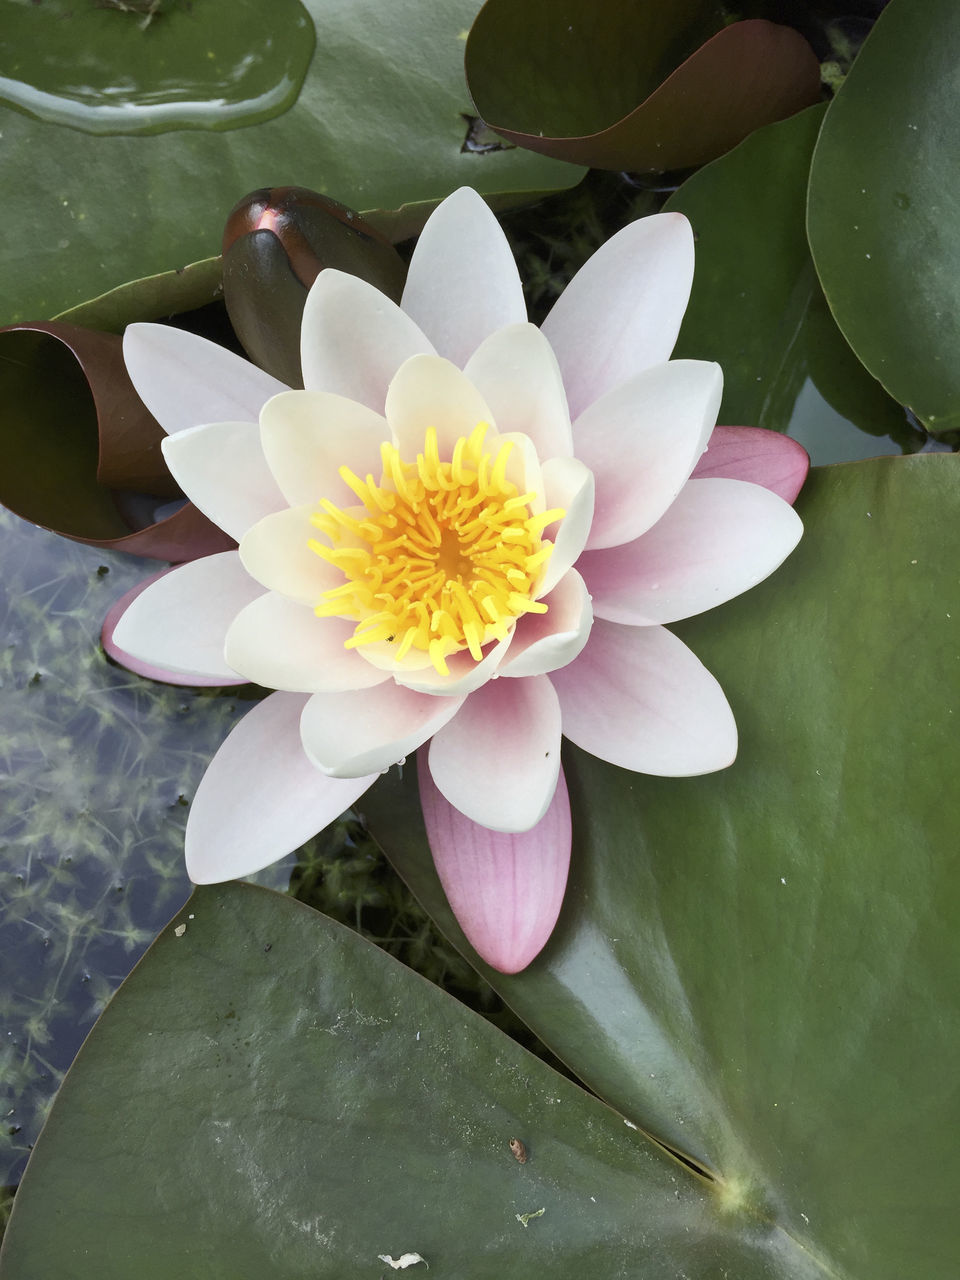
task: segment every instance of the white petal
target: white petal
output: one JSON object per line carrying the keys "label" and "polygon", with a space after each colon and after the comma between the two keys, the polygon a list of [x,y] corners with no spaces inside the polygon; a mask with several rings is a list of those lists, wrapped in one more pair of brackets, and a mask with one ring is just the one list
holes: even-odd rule
{"label": "white petal", "polygon": [[449,672],[447,676],[440,675],[432,665],[418,670],[398,669],[394,674],[395,680],[404,687],[431,695],[448,696],[453,695],[462,696],[478,689],[494,676],[508,651],[515,634],[515,627],[508,634],[504,640],[496,642],[488,649],[480,663],[476,662],[467,651],[461,651],[447,656],[446,661]]}
{"label": "white petal", "polygon": [[434,354],[433,346],[411,319],[394,302],[364,280],[332,268],[321,271],[307,297],[301,325],[301,359],[305,388],[338,394],[382,413],[388,384],[404,360],[416,354]]}
{"label": "white petal", "polygon": [[729,766],[736,756],[736,728],[732,713],[717,681],[679,639],[661,627],[629,627],[597,619],[585,649],[573,663],[549,676],[558,691],[562,710],[564,735],[584,750],[617,766],[659,776],[692,776]]}
{"label": "white petal", "polygon": [[238,612],[261,594],[261,587],[244,571],[237,552],[229,551],[186,563],[158,579],[132,602],[115,628],[114,641],[122,650],[151,665],[172,671],[236,681],[238,672],[227,663],[224,654],[224,643],[227,630]]}
{"label": "white petal", "polygon": [[107,612],[101,631],[101,641],[105,654],[115,662],[137,675],[153,680],[181,686],[198,687],[232,685],[247,683],[245,677],[235,675],[231,678],[225,678],[222,673],[213,675],[200,675],[195,672],[187,673],[157,666],[135,657],[115,643],[115,632],[120,622],[134,601],[160,578],[176,571],[168,568],[142,581],[117,600]]}
{"label": "white petal", "polygon": [[612,546],[637,538],[658,520],[685,484],[704,449],[714,427],[722,393],[722,374],[718,365],[709,362],[677,360],[648,369],[593,404],[574,424],[575,453],[593,470],[596,483],[595,513],[587,544],[590,549]]}
{"label": "white petal", "polygon": [[334,692],[371,687],[388,679],[387,673],[376,669],[354,650],[345,648],[345,641],[353,635],[356,624],[337,618],[318,618],[310,607],[273,593],[262,595],[237,615],[226,636],[225,653],[230,665],[251,681],[269,688],[301,692]]}
{"label": "white petal", "polygon": [[128,373],[140,397],[164,429],[170,433],[207,423],[233,420],[256,422],[262,405],[272,396],[287,389],[284,384],[241,357],[203,338],[168,325],[137,323],[126,328],[123,341],[123,353]]}
{"label": "white petal", "polygon": [[689,223],[681,213],[665,213],[642,218],[627,226],[598,249],[565,289],[542,326],[555,352],[564,378],[571,414],[574,418],[593,401],[643,369],[667,360],[674,346],[690,292],[694,266],[694,243]]}
{"label": "white petal", "polygon": [[[385,413],[399,451],[404,460],[411,461],[423,451],[425,430],[432,426],[437,430],[440,460],[450,461],[457,438],[469,435],[481,421],[495,426],[491,411],[482,396],[462,372],[447,360],[431,356],[416,356],[407,361],[398,372],[387,393]],[[492,444],[495,438],[491,433],[488,438]]]}
{"label": "white petal", "polygon": [[397,659],[397,643],[384,640],[366,643],[359,647],[357,651],[363,659],[382,671],[392,674],[399,678],[404,672],[414,673],[427,668],[433,669],[432,660],[427,652],[412,647],[401,660]]}
{"label": "white petal", "polygon": [[441,203],[425,224],[412,257],[401,305],[433,343],[438,353],[462,367],[481,342],[497,329],[526,320],[526,310],[520,280],[509,245],[494,215],[475,191],[462,187]]}
{"label": "white petal", "polygon": [[306,695],[276,692],[254,707],[230,733],[209,765],[189,810],[185,841],[187,872],[195,884],[215,883],[250,874],[289,854],[351,806],[380,775],[376,774],[347,780],[328,777],[310,765],[300,743],[299,722]]}
{"label": "white petal", "polygon": [[301,736],[307,756],[323,772],[334,777],[350,777],[383,770],[404,759],[454,716],[462,703],[463,698],[438,698],[421,695],[389,681],[374,688],[342,693],[317,693],[306,704],[301,719]]}
{"label": "white petal", "polygon": [[261,445],[259,428],[253,423],[219,422],[184,430],[163,439],[161,445],[165,461],[173,477],[198,508],[212,521],[238,541],[251,526],[265,516],[282,509],[287,505],[267,465]]}
{"label": "white petal", "polygon": [[501,433],[520,432],[531,438],[541,459],[572,455],[572,437],[565,393],[559,367],[551,347],[541,331],[531,324],[519,324],[500,330],[485,340],[469,359],[464,372],[477,387],[489,405]]}
{"label": "white petal", "polygon": [[571,829],[569,800],[562,771],[551,803],[543,819],[526,833],[498,833],[469,820],[445,800],[432,780],[423,752],[417,758],[421,803],[433,859],[447,899],[467,939],[485,962],[504,973],[516,973],[526,967],[546,944],[560,912],[570,861]]}
{"label": "white petal", "polygon": [[381,474],[380,443],[390,439],[390,432],[385,419],[363,405],[340,396],[321,392],[293,391],[270,400],[261,413],[260,432],[266,460],[288,504],[294,507],[326,498],[340,506],[356,506],[357,496],[339,476],[339,468],[345,465],[363,480],[371,472],[378,482]]}
{"label": "white petal", "polygon": [[285,509],[265,518],[248,530],[240,545],[240,557],[248,573],[266,588],[303,604],[314,606],[320,603],[325,592],[344,583],[344,574],[313,551],[309,545],[311,539],[318,539],[318,531],[311,522],[310,517],[316,508],[312,505]]}
{"label": "white petal", "polygon": [[513,643],[500,668],[500,675],[504,677],[523,677],[543,674],[567,665],[580,654],[589,636],[593,615],[587,587],[577,570],[571,568],[550,593],[542,598],[549,608],[546,614],[529,613],[518,622]]}
{"label": "white petal", "polygon": [[690,480],[658,523],[635,542],[582,555],[578,564],[587,581],[598,617],[634,625],[668,623],[701,613],[741,594],[771,574],[794,548],[802,535],[802,522],[788,504],[764,487],[741,481],[720,478]]}
{"label": "white petal", "polygon": [[[588,537],[593,516],[595,487],[592,473],[581,461],[571,458],[554,458],[543,464],[542,473],[547,509],[562,508],[566,513],[559,527],[553,526],[554,548],[538,593],[541,597],[550,592],[579,557]],[[548,528],[546,535],[549,540],[551,534]]]}
{"label": "white petal", "polygon": [[518,681],[492,680],[470,696],[454,718],[434,735],[429,751],[429,769],[434,782],[449,803],[474,822],[496,831],[517,832],[529,830],[541,820],[554,796],[560,764],[561,717],[558,697],[546,675]]}

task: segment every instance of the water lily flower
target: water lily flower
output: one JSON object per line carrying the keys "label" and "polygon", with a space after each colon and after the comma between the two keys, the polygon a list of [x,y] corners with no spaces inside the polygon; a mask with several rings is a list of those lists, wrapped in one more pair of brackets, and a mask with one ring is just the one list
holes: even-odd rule
{"label": "water lily flower", "polygon": [[418,240],[400,306],[357,277],[324,270],[309,293],[302,324],[303,390],[290,390],[247,362],[193,335],[159,325],[132,325],[125,337],[126,364],[140,396],[168,432],[163,451],[171,471],[195,505],[239,543],[239,549],[195,561],[159,577],[122,610],[110,640],[114,650],[185,680],[249,680],[276,690],[242,719],[213,759],[191,804],[186,835],[187,870],[201,884],[248,874],[291,851],[355,802],[382,772],[419,749],[422,807],[435,864],[454,912],[479,955],[505,973],[523,969],[545,944],[559,912],[571,853],[570,811],[560,760],[561,735],[608,762],[653,775],[688,776],[726,767],[738,744],[732,712],[715,678],[665,625],[720,604],[765,578],[795,546],[802,528],[788,501],[803,482],[805,454],[771,433],[719,428],[707,453],[721,398],[721,369],[706,361],[669,360],[693,279],[693,239],[683,215],[665,213],[634,222],[605,244],[570,283],[540,330],[527,322],[519,276],[497,221],[474,191],[462,189],[438,206]]}

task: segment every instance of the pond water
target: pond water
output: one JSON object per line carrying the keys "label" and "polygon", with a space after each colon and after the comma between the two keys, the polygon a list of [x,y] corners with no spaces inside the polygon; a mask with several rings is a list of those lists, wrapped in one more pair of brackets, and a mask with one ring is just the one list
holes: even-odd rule
{"label": "pond water", "polygon": [[[0,929],[0,1183],[15,1181],[56,1087],[103,1005],[158,931],[187,898],[191,888],[183,867],[182,842],[188,802],[212,753],[248,705],[249,689],[195,692],[144,681],[107,662],[99,646],[99,629],[106,607],[152,568],[145,562],[75,544],[0,511]],[[285,888],[295,857],[257,878]]]}

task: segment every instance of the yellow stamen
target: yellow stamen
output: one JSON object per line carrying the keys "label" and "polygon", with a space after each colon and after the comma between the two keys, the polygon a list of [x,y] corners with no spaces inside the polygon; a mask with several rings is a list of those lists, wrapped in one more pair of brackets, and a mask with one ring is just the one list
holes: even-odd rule
{"label": "yellow stamen", "polygon": [[345,466],[338,473],[362,505],[344,509],[323,498],[310,521],[326,541],[310,538],[308,547],[343,574],[345,582],[325,592],[315,614],[347,618],[358,623],[345,647],[356,648],[375,643],[395,643],[398,661],[415,649],[427,654],[438,674],[449,675],[448,657],[463,650],[480,662],[484,646],[507,637],[514,622],[525,613],[544,613],[548,606],[535,599],[553,544],[542,540],[543,531],[566,514],[559,508],[532,515],[533,492],[522,492],[506,477],[512,442],[501,442],[495,453],[483,451],[490,424],[480,421],[468,436],[458,438],[447,462],[441,459],[437,430],[431,426],[425,430],[423,450],[414,461],[404,461],[391,443],[381,445],[382,474],[378,485],[371,474],[362,479]]}

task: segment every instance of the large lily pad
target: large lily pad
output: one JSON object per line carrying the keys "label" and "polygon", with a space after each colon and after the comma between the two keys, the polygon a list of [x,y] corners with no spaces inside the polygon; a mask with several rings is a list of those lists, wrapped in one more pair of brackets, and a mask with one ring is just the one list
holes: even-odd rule
{"label": "large lily pad", "polygon": [[690,177],[669,200],[665,208],[686,213],[697,235],[697,266],[692,294],[675,355],[719,360],[725,375],[722,421],[749,424],[786,432],[804,444],[816,464],[916,449],[924,442],[923,433],[909,424],[904,411],[858,361],[831,316],[814,270],[806,238],[804,215],[810,162],[826,107],[818,106],[760,130],[727,155]]}
{"label": "large lily pad", "polygon": [[[578,180],[581,170],[513,148],[484,153],[462,150],[471,108],[463,77],[463,35],[476,12],[477,0],[390,0],[306,0],[318,36],[316,50],[297,102],[276,119],[226,132],[200,128],[142,136],[90,134],[33,119],[12,108],[0,110],[4,160],[0,161],[4,234],[0,254],[3,303],[0,322],[47,318],[122,284],[208,258],[217,253],[225,214],[244,193],[265,186],[307,186],[359,209],[395,208],[406,202],[437,199],[464,182],[483,192],[557,189]],[[193,40],[188,6],[162,15],[162,21],[180,24],[184,46]],[[278,19],[274,6],[256,6],[265,39]]]}
{"label": "large lily pad", "polygon": [[264,38],[264,9],[256,0],[207,0],[197,7],[187,0],[103,0],[95,5],[79,6],[68,0],[47,0],[42,4],[8,4],[0,47],[0,100],[34,118],[96,133],[148,133],[177,128],[233,129],[274,117],[293,105],[315,47],[313,25],[300,0],[272,0],[268,40]]}
{"label": "large lily pad", "polygon": [[542,154],[602,168],[653,171],[690,167],[720,156],[760,125],[782,118],[814,102],[819,94],[819,67],[812,49],[797,31],[761,19],[726,24],[726,13],[714,0],[677,0],[667,6],[655,0],[532,0],[487,0],[471,29],[465,56],[470,91],[484,120],[506,139]]}
{"label": "large lily pad", "polygon": [[99,296],[74,305],[54,319],[107,332],[121,333],[128,324],[137,321],[153,321],[202,307],[223,298],[221,258],[217,256],[119,285]]}
{"label": "large lily pad", "polygon": [[74,1280],[166,1280],[183,1273],[210,1280],[312,1280],[349,1275],[380,1277],[406,1265],[458,1280],[496,1280],[505,1275],[642,1275],[648,1280],[688,1276],[810,1280],[823,1274],[789,1236],[731,1204],[723,1189],[686,1170],[620,1116],[369,943],[310,909],[267,890],[233,885],[198,890],[161,936],[110,1005],[64,1083],[18,1194],[0,1262],[3,1280],[68,1275]]}
{"label": "large lily pad", "polygon": [[[564,909],[554,939],[528,971],[515,977],[486,975],[527,1022],[593,1089],[642,1126],[716,1174],[732,1203],[763,1205],[830,1277],[949,1280],[956,1274],[956,1231],[946,1210],[960,1186],[955,1130],[960,1084],[953,1064],[960,1053],[960,951],[955,944],[960,888],[950,751],[960,710],[960,463],[934,454],[814,470],[798,505],[807,529],[799,548],[773,578],[739,599],[678,629],[729,693],[742,734],[739,760],[728,771],[702,778],[667,781],[624,773],[571,749],[564,758],[574,813],[574,856]],[[469,952],[446,908],[423,839],[405,837],[417,810],[414,787],[391,780],[364,800],[371,826],[436,920]]]}
{"label": "large lily pad", "polygon": [[934,434],[960,431],[960,367],[956,358],[960,337],[960,228],[955,212],[960,202],[960,170],[955,163],[957,119],[960,115],[960,11],[951,0],[934,0],[920,7],[909,0],[890,0],[827,114],[813,161],[810,180],[808,227],[813,256],[833,314],[859,358],[894,397],[909,406]]}

